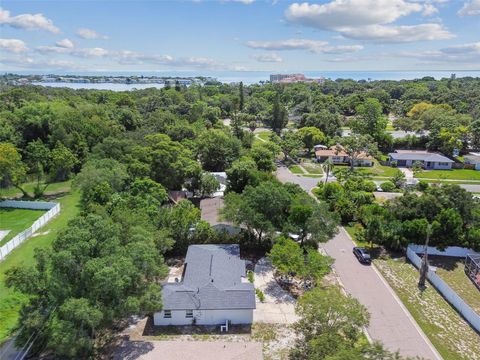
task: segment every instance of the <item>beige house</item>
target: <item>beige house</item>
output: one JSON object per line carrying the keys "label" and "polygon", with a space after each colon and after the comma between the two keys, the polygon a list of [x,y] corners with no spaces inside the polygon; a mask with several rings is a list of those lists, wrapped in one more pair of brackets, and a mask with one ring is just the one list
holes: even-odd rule
{"label": "beige house", "polygon": [[[333,164],[338,165],[348,165],[351,163],[351,159],[349,155],[345,152],[341,146],[336,145],[329,148],[325,149],[320,148],[316,149],[315,154],[317,162],[324,162],[329,159]],[[365,153],[361,153],[354,161],[354,166],[373,166],[373,157],[372,157]]]}

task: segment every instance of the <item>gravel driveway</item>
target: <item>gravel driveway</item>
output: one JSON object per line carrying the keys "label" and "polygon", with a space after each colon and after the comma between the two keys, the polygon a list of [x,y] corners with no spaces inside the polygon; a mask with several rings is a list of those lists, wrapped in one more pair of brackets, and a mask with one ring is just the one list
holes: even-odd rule
{"label": "gravel driveway", "polygon": [[254,311],[254,322],[260,322],[282,324],[290,324],[296,321],[298,318],[295,314],[295,299],[287,292],[281,288],[274,278],[273,273],[273,268],[269,260],[265,258],[261,258],[255,266],[254,275],[254,285],[264,293],[265,297],[265,301],[262,303],[257,298],[256,308]]}

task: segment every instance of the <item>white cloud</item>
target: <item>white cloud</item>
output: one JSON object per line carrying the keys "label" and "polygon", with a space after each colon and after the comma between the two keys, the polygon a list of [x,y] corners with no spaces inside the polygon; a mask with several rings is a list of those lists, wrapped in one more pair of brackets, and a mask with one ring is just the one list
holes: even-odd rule
{"label": "white cloud", "polygon": [[6,51],[14,53],[20,53],[28,51],[28,49],[24,41],[17,39],[0,39],[0,48],[2,51]]}
{"label": "white cloud", "polygon": [[109,54],[108,50],[101,48],[97,47],[93,48],[73,48],[58,46],[40,46],[35,49],[39,52],[43,54],[54,53],[61,54],[65,54],[77,57],[88,58],[103,57]]}
{"label": "white cloud", "polygon": [[276,50],[308,50],[312,52],[317,52],[317,50],[323,47],[329,43],[325,41],[316,40],[300,39],[286,39],[288,40],[270,41],[247,41],[245,45],[253,49]]}
{"label": "white cloud", "polygon": [[86,28],[81,28],[76,31],[77,36],[78,36],[84,39],[101,39],[105,40],[109,38],[108,36],[100,34],[94,30]]}
{"label": "white cloud", "polygon": [[109,55],[121,64],[128,64],[135,65],[148,63],[162,65],[169,65],[177,67],[188,67],[211,68],[222,67],[222,65],[210,58],[200,57],[175,58],[169,55],[147,54],[135,52],[127,50],[123,50],[121,51],[111,52]]}
{"label": "white cloud", "polygon": [[437,13],[438,13],[438,9],[433,5],[428,3],[424,5],[424,8],[422,14],[425,16],[431,16]]}
{"label": "white cloud", "polygon": [[287,40],[269,41],[248,41],[244,44],[252,49],[275,50],[281,51],[286,50],[306,50],[315,53],[330,53],[328,54],[339,53],[354,52],[363,49],[363,45],[351,45],[331,46],[327,41],[304,39],[285,39]]}
{"label": "white cloud", "polygon": [[14,57],[10,58],[0,58],[0,64],[7,66],[11,66],[20,68],[33,69],[42,69],[65,70],[85,70],[86,66],[72,62],[68,61],[51,59],[52,60],[45,60],[36,58],[28,57]]}
{"label": "white cloud", "polygon": [[64,48],[74,48],[74,45],[72,41],[66,38],[56,42],[56,46]]}
{"label": "white cloud", "polygon": [[260,54],[252,55],[252,58],[260,62],[274,62],[272,63],[278,62],[282,62],[283,60],[278,54],[274,53],[262,53],[264,54]]}
{"label": "white cloud", "polygon": [[285,14],[287,19],[291,22],[323,29],[328,29],[333,30],[344,27],[357,27],[375,24],[384,24],[391,23],[403,16],[409,15],[414,12],[420,12],[424,7],[420,4],[412,3],[401,0],[335,0],[324,4],[295,3],[289,6]]}
{"label": "white cloud", "polygon": [[424,15],[431,15],[438,10],[432,5],[409,2],[402,0],[333,0],[324,4],[295,3],[290,5],[285,14],[286,19],[292,23],[318,28],[323,30],[336,31],[345,37],[362,40],[370,40],[382,42],[404,42],[424,40],[436,40],[452,38],[454,36],[440,24],[425,24],[396,26],[391,24],[402,17],[415,13],[423,12]]}
{"label": "white cloud", "polygon": [[346,28],[342,29],[342,34],[347,37],[360,40],[370,40],[378,42],[408,42],[430,40],[442,40],[454,38],[456,36],[445,29],[441,24],[430,23],[428,24],[394,26],[376,25],[365,26],[360,28]]}
{"label": "white cloud", "polygon": [[458,11],[458,15],[463,16],[469,16],[480,15],[480,0],[471,0],[465,2],[462,8]]}
{"label": "white cloud", "polygon": [[437,50],[433,50],[420,52],[404,52],[400,54],[401,56],[410,57],[421,59],[429,63],[465,63],[478,64],[480,61],[480,41],[475,43],[470,43],[455,45]]}
{"label": "white cloud", "polygon": [[0,7],[0,25],[8,25],[15,28],[30,30],[42,30],[47,31],[53,33],[58,33],[60,32],[59,28],[54,25],[52,21],[41,14],[22,14],[14,16],[11,16],[9,10],[4,10]]}

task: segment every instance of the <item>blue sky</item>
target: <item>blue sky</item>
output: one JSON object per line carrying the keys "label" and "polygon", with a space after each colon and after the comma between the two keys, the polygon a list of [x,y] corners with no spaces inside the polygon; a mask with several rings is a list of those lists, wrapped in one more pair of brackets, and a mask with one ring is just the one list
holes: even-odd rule
{"label": "blue sky", "polygon": [[0,14],[0,66],[2,70],[19,71],[168,71],[191,70],[199,72],[213,70],[240,71],[396,70],[480,70],[480,0],[333,0],[312,2],[247,0],[147,1],[110,0],[96,1],[44,1],[2,0]]}

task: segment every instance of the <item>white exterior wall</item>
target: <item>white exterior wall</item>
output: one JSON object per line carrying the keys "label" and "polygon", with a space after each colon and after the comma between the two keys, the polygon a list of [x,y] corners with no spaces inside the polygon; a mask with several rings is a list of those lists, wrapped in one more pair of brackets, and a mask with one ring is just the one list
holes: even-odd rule
{"label": "white exterior wall", "polygon": [[451,169],[452,165],[452,163],[448,163],[445,165],[440,165],[438,162],[434,162],[433,167],[433,169],[440,170],[447,170]]}
{"label": "white exterior wall", "polygon": [[354,161],[354,166],[371,166],[373,165],[372,160],[368,159],[358,159]]}
{"label": "white exterior wall", "polygon": [[[196,325],[219,325],[224,324],[228,320],[233,324],[251,324],[253,321],[253,309],[242,309],[238,310],[193,310],[193,316],[196,320]],[[154,313],[154,325],[158,326],[173,325],[191,325],[194,319],[185,317],[187,311],[183,310],[171,310],[172,318],[164,318],[164,311]]]}

